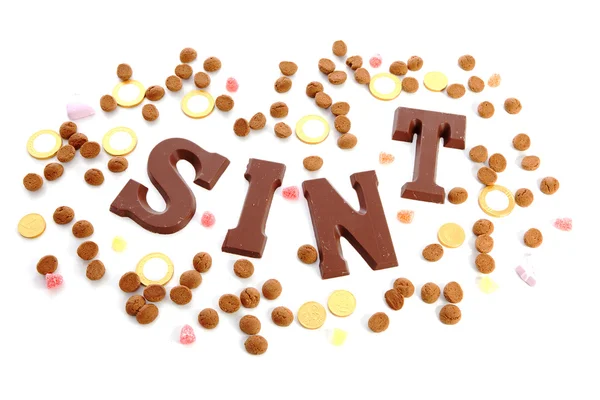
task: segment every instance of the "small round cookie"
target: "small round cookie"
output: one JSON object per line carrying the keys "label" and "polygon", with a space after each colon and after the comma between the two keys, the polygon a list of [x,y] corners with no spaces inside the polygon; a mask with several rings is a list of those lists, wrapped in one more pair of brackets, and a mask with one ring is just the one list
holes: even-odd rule
{"label": "small round cookie", "polygon": [[543,240],[543,236],[540,230],[539,230],[535,228],[530,228],[524,235],[524,244],[527,246],[531,248],[536,248],[540,246],[542,244]]}
{"label": "small round cookie", "polygon": [[483,254],[478,254],[478,255],[475,260],[476,268],[477,266],[478,271],[484,274],[488,274],[494,271],[495,267],[495,261],[489,254],[485,254],[481,253]]}
{"label": "small round cookie", "polygon": [[542,193],[549,195],[551,195],[557,192],[560,186],[559,182],[556,178],[552,177],[547,177],[543,178],[540,184],[540,189]]}
{"label": "small round cookie", "polygon": [[414,286],[410,280],[406,278],[399,278],[394,281],[393,285],[394,289],[399,290],[403,297],[405,298],[409,298],[413,295],[415,290]]}
{"label": "small round cookie", "polygon": [[214,329],[218,325],[219,321],[219,317],[217,311],[211,308],[206,308],[201,311],[198,316],[198,321],[200,325],[206,329]]}
{"label": "small round cookie", "polygon": [[370,317],[368,321],[368,326],[370,330],[376,333],[379,333],[384,331],[388,328],[389,324],[389,318],[386,313],[381,312],[377,312]]}
{"label": "small round cookie", "polygon": [[486,253],[486,254],[492,251],[494,245],[494,241],[492,237],[491,236],[486,234],[483,234],[476,237],[475,246],[477,250],[481,253]]}
{"label": "small round cookie", "polygon": [[436,244],[431,244],[425,247],[422,253],[423,258],[428,261],[433,262],[439,261],[442,257],[444,252],[443,248],[440,244],[434,243]]}
{"label": "small round cookie", "polygon": [[459,283],[453,281],[448,283],[444,288],[443,293],[445,299],[449,302],[454,304],[462,302],[463,297],[463,291]]}
{"label": "small round cookie", "polygon": [[443,307],[440,311],[439,318],[442,323],[448,325],[454,325],[458,323],[461,319],[461,312],[460,308],[452,304],[448,304]]}
{"label": "small round cookie", "polygon": [[453,204],[461,204],[465,202],[467,200],[468,196],[468,192],[464,188],[458,187],[454,187],[456,188],[451,189],[448,194],[448,201]]}
{"label": "small round cookie", "polygon": [[437,301],[440,295],[440,290],[439,286],[431,282],[429,282],[422,286],[421,291],[421,298],[426,304],[431,304]]}
{"label": "small round cookie", "polygon": [[472,230],[474,234],[478,236],[481,235],[485,234],[490,235],[494,230],[494,226],[492,222],[486,219],[480,219],[474,223]]}

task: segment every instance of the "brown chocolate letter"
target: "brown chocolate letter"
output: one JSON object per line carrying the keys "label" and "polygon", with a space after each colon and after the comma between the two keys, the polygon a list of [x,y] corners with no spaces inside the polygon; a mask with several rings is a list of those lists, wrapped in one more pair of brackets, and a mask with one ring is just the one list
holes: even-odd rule
{"label": "brown chocolate letter", "polygon": [[325,178],[303,181],[304,196],[307,199],[319,252],[321,279],[333,278],[350,274],[342,256],[340,237],[344,237],[354,247],[373,270],[377,270],[397,266],[398,264],[382,205],[377,188],[378,181],[374,170],[352,174],[350,178],[351,183],[358,195],[360,210],[356,211],[339,195]]}
{"label": "brown chocolate letter", "polygon": [[444,147],[459,149],[465,149],[466,123],[466,116],[400,107],[395,111],[393,140],[412,142],[414,135],[417,135],[414,169],[412,182],[407,182],[402,188],[401,197],[409,199],[438,203],[444,203],[445,197],[445,189],[437,185],[435,181],[438,149],[440,137],[444,139]]}
{"label": "brown chocolate letter", "polygon": [[286,168],[283,164],[250,158],[244,178],[250,183],[237,227],[228,231],[222,246],[222,251],[249,257],[258,258],[262,257],[267,239],[265,228],[274,192],[282,183]]}
{"label": "brown chocolate letter", "polygon": [[129,217],[145,229],[155,233],[168,234],[177,232],[185,227],[194,215],[196,208],[196,201],[194,195],[177,170],[176,165],[178,161],[184,159],[193,165],[196,173],[194,183],[208,190],[212,189],[228,166],[230,160],[216,153],[209,153],[191,141],[180,138],[171,138],[163,141],[155,146],[149,155],[147,169],[150,180],[162,196],[166,204],[164,212],[155,212],[148,204],[146,199],[148,188],[134,180],[130,180],[116,197],[110,207],[110,211],[122,217]]}

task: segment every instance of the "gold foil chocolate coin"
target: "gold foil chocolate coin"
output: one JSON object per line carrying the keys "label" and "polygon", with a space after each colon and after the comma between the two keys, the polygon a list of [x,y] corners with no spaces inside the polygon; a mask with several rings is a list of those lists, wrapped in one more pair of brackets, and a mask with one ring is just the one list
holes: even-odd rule
{"label": "gold foil chocolate coin", "polygon": [[[54,157],[58,151],[61,147],[63,142],[61,136],[56,132],[52,130],[43,130],[36,132],[28,139],[27,146],[27,150],[31,156],[35,158],[40,160],[47,159]],[[51,149],[47,151],[38,151],[34,146],[37,138],[44,135],[50,135],[55,139],[55,143]]]}
{"label": "gold foil chocolate coin", "polygon": [[[199,90],[193,90],[185,95],[181,102],[181,106],[182,110],[187,116],[191,118],[198,119],[203,118],[211,114],[215,106],[215,102],[211,94],[205,91]],[[190,100],[198,96],[206,98],[207,105],[204,110],[196,111],[192,111],[188,104]]]}
{"label": "gold foil chocolate coin", "polygon": [[[318,144],[324,141],[328,137],[330,130],[329,124],[323,117],[316,115],[308,115],[301,118],[297,123],[295,127],[295,132],[298,138],[303,142],[309,144]],[[315,121],[322,125],[322,131],[316,136],[312,136],[308,135],[305,131],[305,125],[311,121]]]}
{"label": "gold foil chocolate coin", "polygon": [[[102,142],[103,147],[105,152],[113,156],[124,156],[130,154],[134,150],[137,145],[138,141],[137,136],[133,130],[129,128],[120,126],[122,127],[116,127],[108,131],[104,136]],[[117,149],[111,145],[111,138],[116,134],[121,132],[125,133],[130,136],[130,142],[126,147]]]}
{"label": "gold foil chocolate coin", "polygon": [[18,231],[23,237],[28,238],[36,238],[42,235],[46,228],[46,223],[44,219],[41,215],[34,213],[24,216],[19,222],[18,227]]}
{"label": "gold foil chocolate coin", "polygon": [[[118,105],[125,108],[129,108],[134,107],[140,104],[144,100],[146,91],[143,85],[138,81],[132,79],[120,82],[114,87],[112,94]],[[133,85],[139,90],[135,98],[128,100],[123,99],[120,95],[121,88],[129,85]]]}
{"label": "gold foil chocolate coin", "polygon": [[451,248],[456,248],[462,245],[465,239],[465,233],[462,227],[457,224],[453,223],[448,223],[441,226],[438,232],[438,239],[443,246]]}
{"label": "gold foil chocolate coin", "polygon": [[302,326],[308,329],[317,329],[321,327],[324,323],[326,318],[326,312],[324,307],[320,304],[316,302],[312,301],[306,303],[301,306],[298,312],[298,320]]}
{"label": "gold foil chocolate coin", "polygon": [[448,83],[448,79],[443,73],[439,72],[428,72],[424,77],[424,84],[427,89],[431,91],[438,92],[442,91],[447,87]]}
{"label": "gold foil chocolate coin", "polygon": [[[505,187],[500,185],[491,185],[486,187],[480,192],[479,199],[479,204],[481,209],[487,214],[494,217],[503,217],[509,215],[515,207],[515,200],[512,192]],[[486,195],[492,191],[500,191],[507,197],[508,201],[508,206],[503,210],[494,210],[487,204]]]}
{"label": "gold foil chocolate coin", "polygon": [[[165,285],[170,281],[173,276],[174,272],[174,268],[173,263],[169,257],[162,253],[155,252],[157,253],[151,253],[143,257],[138,263],[135,271],[139,277],[141,282],[144,286],[148,286],[153,284],[160,285]],[[144,273],[144,267],[147,262],[152,259],[161,259],[166,263],[167,267],[167,271],[165,275],[160,279],[155,281],[147,278]]]}
{"label": "gold foil chocolate coin", "polygon": [[[402,86],[401,81],[398,77],[392,74],[388,73],[379,73],[372,77],[369,83],[369,89],[372,95],[377,99],[386,101],[395,99],[400,94],[402,90]],[[393,86],[385,92],[378,90],[379,84],[376,83],[380,80],[389,80]]]}
{"label": "gold foil chocolate coin", "polygon": [[328,303],[328,307],[331,313],[339,317],[346,317],[352,314],[356,307],[356,300],[353,294],[348,291],[344,290],[336,290],[329,296]]}

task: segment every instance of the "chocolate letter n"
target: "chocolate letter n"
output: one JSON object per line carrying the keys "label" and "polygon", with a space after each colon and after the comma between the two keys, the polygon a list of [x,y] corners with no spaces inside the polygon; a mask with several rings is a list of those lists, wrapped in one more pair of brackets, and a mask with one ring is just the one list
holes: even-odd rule
{"label": "chocolate letter n", "polygon": [[444,147],[459,149],[465,149],[466,123],[466,116],[400,107],[395,111],[393,139],[399,141],[412,142],[414,135],[417,135],[413,176],[413,181],[405,184],[402,188],[401,197],[409,199],[438,203],[445,203],[445,192],[443,188],[437,185],[435,181],[436,175],[437,157],[440,137],[444,139]]}
{"label": "chocolate letter n", "polygon": [[176,164],[180,160],[184,159],[192,164],[196,173],[194,183],[208,190],[212,189],[228,166],[230,160],[216,153],[209,153],[191,141],[179,138],[171,138],[157,144],[151,152],[148,159],[147,169],[150,180],[162,196],[166,204],[164,212],[155,212],[148,204],[146,199],[148,188],[133,180],[129,180],[110,206],[110,211],[122,217],[129,217],[145,229],[155,233],[168,234],[177,232],[185,227],[194,215],[196,208],[196,203],[194,195],[177,170]]}
{"label": "chocolate letter n", "polygon": [[397,266],[397,260],[377,187],[378,183],[375,171],[367,171],[353,174],[350,178],[352,185],[358,196],[360,207],[359,211],[354,210],[335,190],[326,179],[316,179],[303,182],[304,195],[308,203],[319,253],[320,263],[320,270],[322,279],[334,278],[350,274],[342,255],[340,238],[344,237],[354,247],[373,270],[377,270]]}

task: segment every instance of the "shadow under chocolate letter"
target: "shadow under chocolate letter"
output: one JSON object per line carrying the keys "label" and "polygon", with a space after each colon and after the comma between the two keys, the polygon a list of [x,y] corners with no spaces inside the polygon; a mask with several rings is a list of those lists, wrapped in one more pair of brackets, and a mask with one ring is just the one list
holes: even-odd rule
{"label": "shadow under chocolate letter", "polygon": [[110,211],[122,217],[129,217],[143,228],[152,232],[163,234],[171,234],[179,231],[187,225],[195,213],[196,207],[196,201],[194,195],[177,170],[176,163],[181,160],[185,160],[192,164],[196,173],[194,183],[208,190],[212,189],[229,165],[229,160],[219,154],[207,152],[193,142],[182,138],[171,138],[163,141],[156,145],[149,155],[147,167],[148,176],[165,201],[166,207],[163,212],[156,212],[149,205],[147,201],[148,188],[134,180],[129,180],[110,206]]}
{"label": "shadow under chocolate letter", "polygon": [[268,238],[265,233],[266,224],[274,193],[277,188],[281,186],[285,174],[286,166],[283,164],[256,159],[250,159],[244,177],[249,182],[249,186],[237,227],[228,231],[222,246],[222,251],[229,253],[256,258],[261,258]]}
{"label": "shadow under chocolate letter", "polygon": [[337,192],[325,178],[303,181],[304,196],[307,200],[310,212],[320,260],[320,270],[322,279],[328,279],[348,275],[349,271],[342,254],[340,240],[342,236],[354,247],[373,270],[377,270],[397,266],[397,260],[378,190],[378,181],[375,171],[368,171],[353,174],[350,178],[352,186],[357,193],[360,206],[360,211],[354,210]]}
{"label": "shadow under chocolate letter", "polygon": [[461,115],[400,107],[395,111],[393,139],[399,141],[412,142],[415,135],[417,136],[413,177],[413,181],[405,183],[401,192],[401,197],[404,198],[436,203],[445,203],[445,190],[435,183],[436,176],[437,158],[440,138],[444,138],[444,147],[459,149],[465,149],[466,125],[466,117]]}

